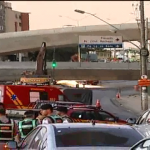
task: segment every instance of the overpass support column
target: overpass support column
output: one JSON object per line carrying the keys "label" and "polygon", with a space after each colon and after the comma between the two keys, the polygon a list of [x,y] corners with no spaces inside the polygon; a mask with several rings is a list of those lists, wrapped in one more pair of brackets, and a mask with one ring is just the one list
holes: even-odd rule
{"label": "overpass support column", "polygon": [[116,47],[114,50],[114,58],[116,58]]}
{"label": "overpass support column", "polygon": [[19,53],[19,62],[22,62],[22,53]]}

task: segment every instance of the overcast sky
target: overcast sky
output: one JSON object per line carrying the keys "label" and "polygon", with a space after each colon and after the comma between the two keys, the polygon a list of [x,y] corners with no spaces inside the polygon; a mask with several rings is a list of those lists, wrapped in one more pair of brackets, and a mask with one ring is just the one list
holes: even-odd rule
{"label": "overcast sky", "polygon": [[[86,14],[79,14],[73,11],[76,9],[80,9],[91,13],[96,13],[96,15],[107,21],[111,23],[131,23],[135,22],[136,15],[138,18],[138,12],[133,10],[136,8],[131,6],[133,4],[135,5],[140,3],[136,1],[11,1],[13,9],[18,11],[25,12],[30,12],[30,30],[45,29],[55,28],[59,28],[65,25],[77,25],[78,21],[79,22],[79,26],[104,24],[104,23],[97,19],[91,16],[87,16]],[[145,3],[145,11],[146,17],[150,18],[150,2],[148,1],[146,2]],[[60,15],[64,17],[59,17]],[[70,19],[66,18],[68,17],[72,19]],[[73,19],[75,20],[70,20]]]}

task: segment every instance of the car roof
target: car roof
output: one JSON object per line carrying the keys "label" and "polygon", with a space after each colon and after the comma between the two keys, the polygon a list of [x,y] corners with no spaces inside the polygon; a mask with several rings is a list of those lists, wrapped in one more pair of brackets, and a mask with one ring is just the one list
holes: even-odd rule
{"label": "car roof", "polygon": [[53,126],[57,128],[86,128],[84,127],[90,128],[94,127],[99,128],[112,128],[115,129],[113,128],[118,129],[133,129],[134,131],[134,128],[128,125],[123,125],[115,124],[111,124],[99,123],[95,123],[95,125],[92,125],[92,123],[61,123],[63,124],[57,123],[59,124],[55,123],[57,124],[53,124],[43,125],[48,127],[52,125]]}

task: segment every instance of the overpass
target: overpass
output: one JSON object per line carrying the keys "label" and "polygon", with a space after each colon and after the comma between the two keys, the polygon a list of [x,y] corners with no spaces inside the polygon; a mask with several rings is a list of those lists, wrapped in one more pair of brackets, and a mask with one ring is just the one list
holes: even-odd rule
{"label": "overpass", "polygon": [[[126,24],[114,24],[122,33],[121,35],[119,32],[115,33],[113,28],[107,25],[84,26],[76,27],[58,28],[52,29],[34,30],[30,31],[14,32],[4,33],[0,34],[0,39],[1,43],[0,48],[0,54],[6,54],[20,52],[34,51],[40,48],[42,42],[44,41],[47,43],[47,47],[61,47],[74,46],[78,44],[78,41],[79,35],[104,36],[123,36],[123,41],[140,41],[140,34],[137,23],[130,23]],[[150,30],[150,22],[148,26]],[[149,40],[150,38],[150,33],[148,36]],[[124,34],[125,35],[127,36],[125,38]]]}
{"label": "overpass", "polygon": [[[58,62],[55,71],[55,78],[58,80],[84,80],[84,79],[88,80],[92,79],[103,80],[136,80],[140,79],[140,63],[103,63],[91,62],[93,63],[87,62],[83,62],[82,64],[74,62]],[[21,77],[21,73],[26,70],[30,70],[34,72],[36,64],[35,62],[0,62],[0,81],[7,80],[17,80]],[[48,73],[50,74],[52,70],[51,67],[51,62],[47,62]],[[150,65],[148,62],[148,75],[150,72]]]}

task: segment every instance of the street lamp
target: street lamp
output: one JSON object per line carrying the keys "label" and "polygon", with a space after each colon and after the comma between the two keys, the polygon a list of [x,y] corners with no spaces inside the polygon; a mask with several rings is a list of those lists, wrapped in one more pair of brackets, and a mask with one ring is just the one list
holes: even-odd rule
{"label": "street lamp", "polygon": [[[113,25],[107,22],[94,14],[87,12],[86,12],[82,10],[75,9],[74,11],[81,14],[87,14],[92,16],[98,19],[107,24],[115,29],[115,31],[110,31],[115,33],[120,32],[121,34],[123,33],[119,30],[121,29],[119,29]],[[135,46],[136,47],[140,50],[140,47],[135,44],[131,41],[128,40],[128,42]],[[128,39],[125,35],[123,36],[126,37]]]}

